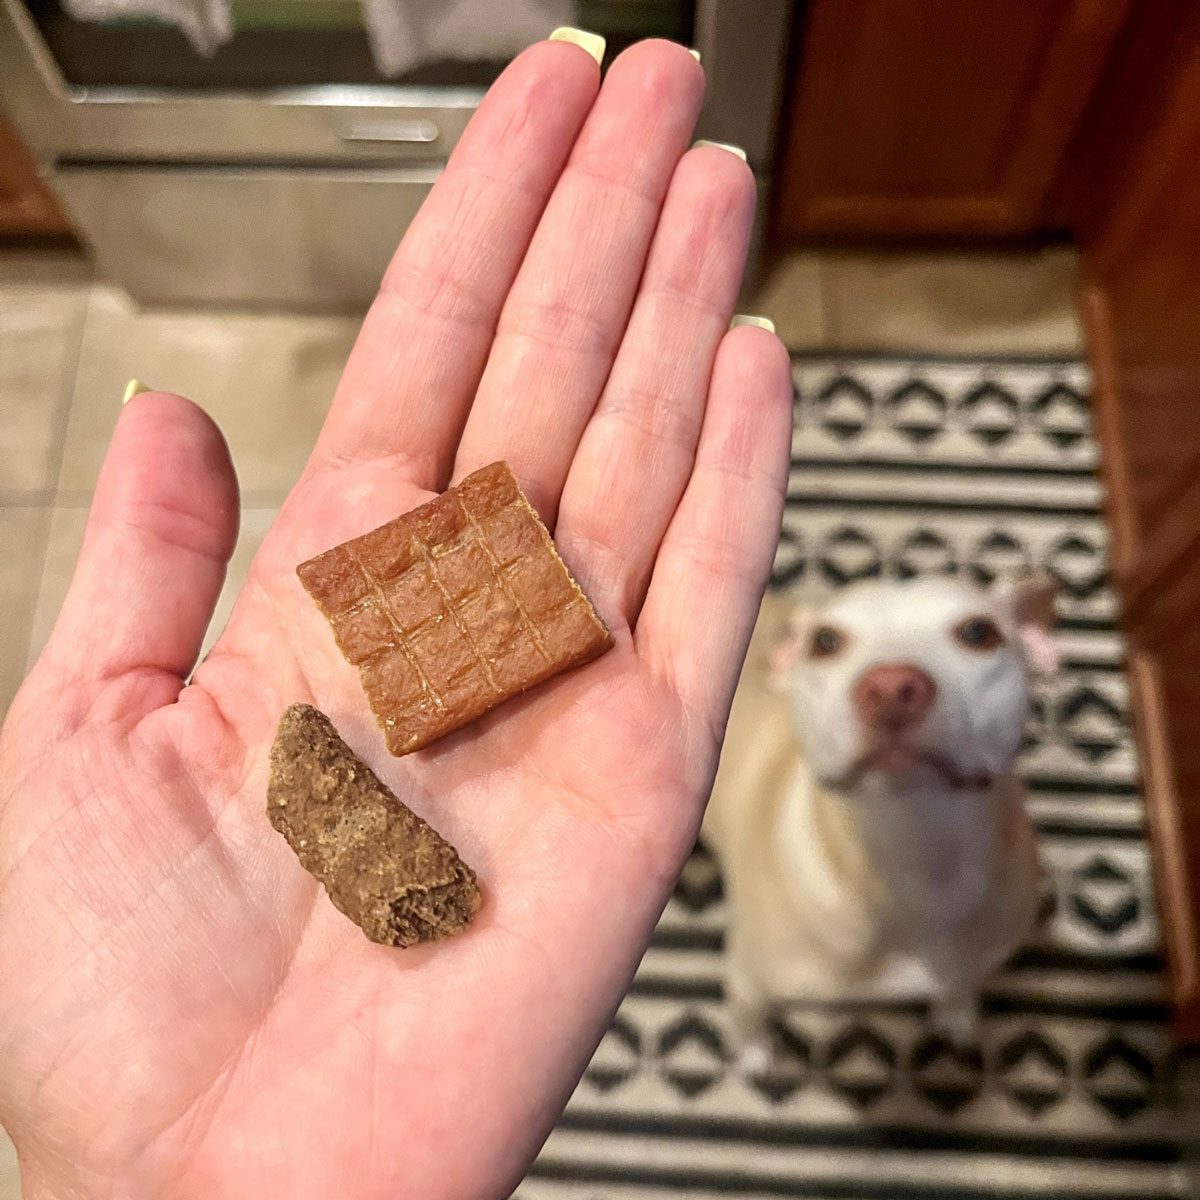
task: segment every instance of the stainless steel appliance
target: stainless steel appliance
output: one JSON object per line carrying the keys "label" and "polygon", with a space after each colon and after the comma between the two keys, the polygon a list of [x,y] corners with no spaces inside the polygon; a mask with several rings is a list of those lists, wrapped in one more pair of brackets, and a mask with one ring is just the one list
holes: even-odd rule
{"label": "stainless steel appliance", "polygon": [[[355,0],[236,0],[235,37],[212,58],[201,58],[172,27],[150,22],[74,22],[55,0],[0,0],[0,105],[34,151],[41,169],[93,251],[99,271],[143,302],[261,304],[308,308],[357,308],[368,301],[396,242],[445,162],[477,103],[503,62],[425,64],[392,83],[376,76]],[[785,0],[581,0],[581,21],[608,35],[611,49],[650,33],[673,37],[700,49],[710,85],[700,135],[742,145],[760,179],[760,206],[766,207],[792,5]]]}

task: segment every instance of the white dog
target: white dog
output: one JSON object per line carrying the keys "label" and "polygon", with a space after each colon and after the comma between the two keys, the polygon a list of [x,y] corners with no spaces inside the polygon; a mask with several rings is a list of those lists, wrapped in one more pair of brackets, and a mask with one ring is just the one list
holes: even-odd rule
{"label": "white dog", "polygon": [[770,1055],[770,1009],[787,999],[914,998],[930,1002],[937,1026],[960,1042],[974,1033],[980,985],[1019,945],[1034,923],[1040,900],[1040,867],[1020,785],[1011,773],[1027,713],[1029,670],[1049,670],[1056,660],[1049,636],[1055,591],[1045,580],[1032,579],[986,594],[941,577],[897,583],[871,582],[848,588],[817,613],[767,596],[736,697],[703,837],[721,860],[731,915],[727,941],[728,999],[746,1062],[762,1065]]}

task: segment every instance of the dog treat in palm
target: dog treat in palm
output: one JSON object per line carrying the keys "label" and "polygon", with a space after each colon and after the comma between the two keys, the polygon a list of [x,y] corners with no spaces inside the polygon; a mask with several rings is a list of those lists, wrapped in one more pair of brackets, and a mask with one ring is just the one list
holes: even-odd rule
{"label": "dog treat in palm", "polygon": [[549,535],[504,462],[480,470],[426,504],[306,562],[297,569],[301,581],[329,621],[343,655],[359,668],[362,684],[393,755],[415,751],[552,676],[594,658],[612,645],[611,635],[565,567]]}
{"label": "dog treat in palm", "polygon": [[270,754],[268,817],[296,854],[302,865],[323,884],[334,905],[360,927],[372,942],[401,947],[439,940],[464,929],[481,904],[474,873],[428,824],[406,807],[347,746],[325,715],[309,705],[294,704],[283,713]]}

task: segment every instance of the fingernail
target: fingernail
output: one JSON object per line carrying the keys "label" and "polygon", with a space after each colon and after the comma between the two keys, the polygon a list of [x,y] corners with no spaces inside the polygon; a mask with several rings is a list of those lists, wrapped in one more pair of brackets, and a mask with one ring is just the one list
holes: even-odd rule
{"label": "fingernail", "polygon": [[132,398],[139,394],[152,390],[136,378],[130,380],[124,392],[122,403],[123,406],[129,403]]}
{"label": "fingernail", "polygon": [[730,330],[742,326],[749,326],[763,329],[770,333],[775,333],[774,323],[768,318],[763,316],[739,314],[734,316],[730,323]]}
{"label": "fingernail", "polygon": [[741,148],[732,144],[704,139],[700,139],[693,143],[693,148],[708,147],[713,147],[724,150],[735,155],[744,162],[747,161],[747,156],[745,151]]}
{"label": "fingernail", "polygon": [[602,62],[606,45],[606,40],[603,36],[573,27],[558,27],[551,33],[549,40],[568,42],[578,46],[589,54],[599,66]]}
{"label": "fingernail", "polygon": [[701,54],[699,50],[694,48],[690,48],[688,52],[697,62],[701,62]]}

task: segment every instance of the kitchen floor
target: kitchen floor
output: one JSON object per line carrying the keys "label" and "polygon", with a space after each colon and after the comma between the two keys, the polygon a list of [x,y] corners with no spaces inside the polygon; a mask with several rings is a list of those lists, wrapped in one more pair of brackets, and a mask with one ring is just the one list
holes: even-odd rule
{"label": "kitchen floor", "polygon": [[[75,253],[0,249],[0,545],[0,601],[7,618],[0,646],[0,715],[47,638],[69,581],[95,479],[127,380],[136,376],[150,386],[185,393],[213,413],[230,442],[243,493],[242,534],[214,625],[218,631],[247,566],[316,435],[358,326],[356,318],[194,310],[141,311],[118,289],[93,279],[88,262]],[[786,256],[768,272],[749,311],[768,314],[792,348],[1063,355],[1083,353],[1074,302],[1077,260],[1068,249],[1024,255],[893,255],[803,252]],[[11,1148],[0,1133],[0,1200],[17,1197],[17,1172]]]}
{"label": "kitchen floor", "polygon": [[[225,592],[232,593],[318,431],[358,325],[356,318],[180,310],[141,311],[117,288],[94,280],[82,255],[0,250],[0,540],[7,549],[0,566],[0,601],[9,617],[0,656],[0,713],[4,710],[49,633],[70,577],[93,486],[129,378],[190,396],[216,417],[231,445],[242,489],[243,532]],[[1080,331],[1073,304],[1076,262],[1070,250],[1055,250],[1031,255],[883,255],[794,253],[766,274],[752,310],[772,316],[784,341],[796,349],[892,349],[953,352],[1080,354]]]}

